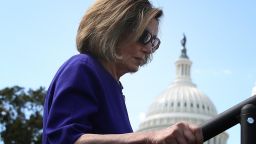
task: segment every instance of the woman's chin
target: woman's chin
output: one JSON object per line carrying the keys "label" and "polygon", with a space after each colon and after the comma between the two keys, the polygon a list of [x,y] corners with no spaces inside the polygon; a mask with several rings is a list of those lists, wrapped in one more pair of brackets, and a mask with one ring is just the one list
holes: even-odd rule
{"label": "woman's chin", "polygon": [[137,66],[133,65],[135,66],[130,67],[129,72],[134,73],[138,71],[140,67],[141,66],[135,65]]}

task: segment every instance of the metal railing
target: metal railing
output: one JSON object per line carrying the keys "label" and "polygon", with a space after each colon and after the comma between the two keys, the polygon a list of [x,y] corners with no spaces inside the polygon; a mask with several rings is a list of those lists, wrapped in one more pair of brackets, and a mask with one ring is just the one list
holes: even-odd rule
{"label": "metal railing", "polygon": [[206,123],[202,125],[202,129],[204,138],[204,142],[208,140],[230,128],[239,123],[240,123],[241,127],[241,144],[256,144],[256,95],[253,96],[245,100],[225,111],[221,113]]}

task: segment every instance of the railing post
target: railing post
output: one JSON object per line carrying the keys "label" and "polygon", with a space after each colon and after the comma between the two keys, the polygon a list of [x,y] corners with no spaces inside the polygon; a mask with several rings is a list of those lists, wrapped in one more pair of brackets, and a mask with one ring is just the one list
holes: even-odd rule
{"label": "railing post", "polygon": [[[243,140],[241,140],[242,144],[256,144],[256,130],[255,126],[256,118],[256,112],[255,108],[252,108],[252,113],[249,107],[249,113],[246,111],[248,111],[245,105],[252,105],[256,106],[256,95],[254,95],[243,101],[223,112],[217,115],[217,116],[205,123],[201,126],[203,134],[203,140],[204,142],[217,135],[232,127],[240,122],[241,126],[241,135]],[[252,139],[254,134],[255,138],[254,142],[248,143],[246,142]],[[249,123],[252,123],[252,125],[247,125],[247,119]],[[249,131],[245,133],[244,132],[244,131]]]}
{"label": "railing post", "polygon": [[241,144],[256,144],[256,135],[256,107],[254,105],[250,104],[246,104],[246,105],[242,107],[240,116],[241,132]]}

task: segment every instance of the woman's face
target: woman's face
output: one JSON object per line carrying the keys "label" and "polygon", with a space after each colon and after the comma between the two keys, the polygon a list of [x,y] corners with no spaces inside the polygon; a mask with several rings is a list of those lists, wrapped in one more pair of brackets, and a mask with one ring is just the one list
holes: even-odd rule
{"label": "woman's face", "polygon": [[[143,65],[144,64],[146,60],[152,52],[152,46],[151,42],[147,43],[146,45],[138,41],[130,44],[122,44],[123,47],[122,47],[117,51],[118,55],[122,57],[122,58],[117,64],[117,69],[119,72],[124,74],[128,72],[134,72],[138,71],[139,67]],[[156,19],[152,19],[146,29],[152,36],[156,36],[158,32],[158,23],[159,23]]]}

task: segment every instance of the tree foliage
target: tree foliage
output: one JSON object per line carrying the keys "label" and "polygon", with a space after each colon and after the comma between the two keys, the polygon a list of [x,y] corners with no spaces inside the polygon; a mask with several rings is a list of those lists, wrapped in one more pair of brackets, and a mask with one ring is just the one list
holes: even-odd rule
{"label": "tree foliage", "polygon": [[0,130],[2,139],[5,144],[37,144],[41,143],[42,137],[42,122],[43,108],[44,96],[46,92],[43,86],[36,90],[29,89],[28,91],[23,88],[18,86],[14,86],[12,87],[8,87],[0,90]]}

